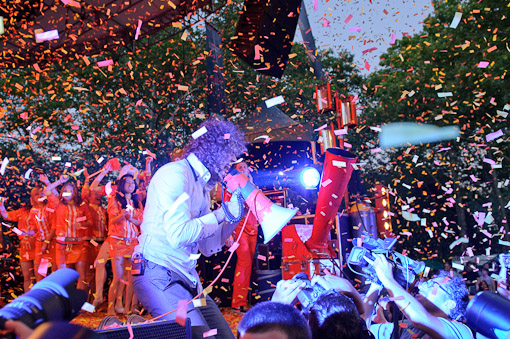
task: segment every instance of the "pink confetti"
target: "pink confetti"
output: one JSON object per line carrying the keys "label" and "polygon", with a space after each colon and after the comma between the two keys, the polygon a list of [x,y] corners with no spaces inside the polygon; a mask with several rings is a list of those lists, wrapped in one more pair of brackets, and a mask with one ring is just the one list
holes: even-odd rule
{"label": "pink confetti", "polygon": [[378,49],[376,48],[378,47],[372,47],[372,48],[362,51],[362,54],[365,54],[371,52]]}
{"label": "pink confetti", "polygon": [[484,162],[485,162],[491,165],[492,166],[496,164],[497,163],[493,160],[488,158],[484,158],[483,161]]}
{"label": "pink confetti", "polygon": [[140,106],[142,104],[143,100],[144,99],[140,99],[136,102],[135,106]]}
{"label": "pink confetti", "polygon": [[499,138],[499,137],[504,135],[503,131],[501,129],[497,131],[486,135],[486,139],[488,142],[493,140]]}
{"label": "pink confetti", "polygon": [[178,301],[178,306],[177,306],[175,322],[180,325],[182,326],[186,326],[185,325],[187,314],[187,307],[188,303],[186,299]]}
{"label": "pink confetti", "polygon": [[395,44],[396,40],[396,35],[394,32],[391,36],[390,44]]}
{"label": "pink confetti", "polygon": [[223,283],[229,283],[229,279],[227,278],[222,278],[221,281]]}
{"label": "pink confetti", "polygon": [[108,60],[101,61],[97,63],[98,67],[104,67],[109,66],[114,64],[114,63],[112,59],[108,59]]}
{"label": "pink confetti", "polygon": [[472,174],[471,173],[470,177],[473,182],[477,182],[479,180]]}
{"label": "pink confetti", "polygon": [[257,258],[259,260],[266,261],[267,260],[265,256],[259,254]]}
{"label": "pink confetti", "polygon": [[325,180],[324,182],[322,182],[321,186],[324,187],[328,186],[332,181],[331,179],[329,179]]}
{"label": "pink confetti", "polygon": [[40,42],[54,40],[58,40],[59,38],[58,30],[54,29],[56,30],[45,31],[47,32],[36,33],[36,42]]}
{"label": "pink confetti", "polygon": [[480,68],[484,68],[488,67],[489,63],[490,62],[484,61],[480,61],[477,67]]}
{"label": "pink confetti", "polygon": [[224,139],[230,139],[230,133],[226,133],[225,135],[224,133]]}
{"label": "pink confetti", "polygon": [[349,30],[349,32],[361,32],[362,28],[360,27],[350,27]]}
{"label": "pink confetti", "polygon": [[325,124],[320,127],[316,129],[313,130],[315,131],[319,131],[323,129],[327,128],[327,126],[329,125]]}
{"label": "pink confetti", "polygon": [[66,5],[68,5],[72,7],[81,8],[81,6],[79,2],[74,0],[62,0],[62,2]]}
{"label": "pink confetti", "polygon": [[371,153],[377,153],[381,151],[381,148],[373,148],[375,149],[371,149]]}
{"label": "pink confetti", "polygon": [[135,38],[133,39],[138,40],[139,35],[141,28],[142,24],[142,20],[139,19],[138,21],[138,25],[136,30],[135,37]]}
{"label": "pink confetti", "polygon": [[46,277],[48,269],[49,261],[49,260],[45,258],[41,258],[40,265],[39,263],[38,271],[36,272],[42,276]]}
{"label": "pink confetti", "polygon": [[318,9],[318,0],[314,0],[313,3],[313,7],[316,12]]}
{"label": "pink confetti", "polygon": [[254,48],[255,52],[254,60],[260,60],[260,53],[262,50],[261,45],[260,47],[257,43]]}
{"label": "pink confetti", "polygon": [[81,136],[82,135],[78,133],[77,136],[78,141],[81,143],[83,142],[83,140]]}
{"label": "pink confetti", "polygon": [[368,61],[365,60],[365,68],[368,72],[370,69],[370,63],[369,65]]}
{"label": "pink confetti", "polygon": [[353,16],[351,13],[345,20],[344,22],[347,24],[353,17]]}
{"label": "pink confetti", "polygon": [[322,18],[322,26],[325,27],[330,27],[330,21],[325,18]]}
{"label": "pink confetti", "polygon": [[203,333],[203,336],[204,338],[217,335],[217,329],[212,329],[208,331]]}

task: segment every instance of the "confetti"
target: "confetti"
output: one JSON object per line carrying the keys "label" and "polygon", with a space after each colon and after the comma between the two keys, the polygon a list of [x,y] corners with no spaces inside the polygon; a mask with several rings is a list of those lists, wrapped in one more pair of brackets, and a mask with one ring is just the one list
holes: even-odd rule
{"label": "confetti", "polygon": [[285,101],[281,95],[280,96],[270,99],[266,100],[265,103],[267,108],[269,108],[280,104],[284,102],[286,102]]}
{"label": "confetti", "polygon": [[207,128],[204,126],[203,126],[192,134],[193,139],[197,139],[198,138],[206,133],[207,133]]}
{"label": "confetti", "polygon": [[59,39],[59,35],[58,30],[54,29],[56,30],[52,30],[44,32],[37,33],[35,34],[36,40],[38,43],[46,41],[57,40]]}
{"label": "confetti", "polygon": [[460,12],[456,12],[454,17],[449,27],[454,29],[457,28],[457,27],[460,22],[462,17],[462,13]]}

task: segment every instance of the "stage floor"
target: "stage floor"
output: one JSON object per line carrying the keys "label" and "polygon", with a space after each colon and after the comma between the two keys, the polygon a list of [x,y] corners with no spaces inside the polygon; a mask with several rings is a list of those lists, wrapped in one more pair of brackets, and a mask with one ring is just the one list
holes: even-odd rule
{"label": "stage floor", "polygon": [[[99,311],[93,312],[95,313],[84,312],[79,315],[74,319],[70,322],[76,324],[95,330],[101,321],[106,315],[106,308],[100,308]],[[220,309],[228,323],[235,336],[237,332],[237,327],[243,315],[240,311],[233,310],[230,308],[222,307]],[[124,322],[126,321],[127,317],[123,315],[118,315],[117,317]],[[141,315],[148,320],[151,319],[150,315],[146,314]]]}

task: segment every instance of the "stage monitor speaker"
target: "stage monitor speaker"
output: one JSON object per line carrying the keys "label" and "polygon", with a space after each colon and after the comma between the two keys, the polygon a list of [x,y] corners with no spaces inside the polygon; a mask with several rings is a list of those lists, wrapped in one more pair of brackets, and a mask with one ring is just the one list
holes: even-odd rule
{"label": "stage monitor speaker", "polygon": [[241,15],[230,47],[236,55],[250,65],[256,70],[263,74],[279,78],[281,78],[288,62],[288,56],[290,52],[299,17],[299,9],[301,5],[301,0],[246,0],[244,4],[244,10]]}
{"label": "stage monitor speaker", "polygon": [[[176,339],[192,339],[191,328],[191,323],[189,319],[186,319],[185,326],[181,326],[174,321],[159,321],[148,323],[144,323],[132,325],[131,326],[133,332],[134,338],[167,339],[169,338]],[[94,331],[97,333],[108,339],[123,339],[131,337],[127,326],[115,328]]]}

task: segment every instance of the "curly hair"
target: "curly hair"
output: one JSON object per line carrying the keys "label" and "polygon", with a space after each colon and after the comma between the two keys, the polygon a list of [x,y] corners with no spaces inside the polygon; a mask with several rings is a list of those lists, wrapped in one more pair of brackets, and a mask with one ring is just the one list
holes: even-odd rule
{"label": "curly hair", "polygon": [[469,300],[469,294],[465,283],[463,279],[459,277],[452,277],[445,271],[440,271],[438,277],[449,277],[450,279],[446,282],[441,285],[448,293],[448,295],[457,305],[452,309],[448,315],[452,319],[460,321],[464,321],[465,319],[466,310]]}
{"label": "curly hair", "polygon": [[225,120],[219,120],[215,118],[204,121],[199,127],[199,129],[204,128],[208,131],[196,139],[192,139],[183,154],[181,158],[186,158],[189,154],[194,153],[211,174],[211,179],[212,183],[221,181],[220,171],[224,169],[225,160],[229,161],[232,156],[238,156],[247,150],[244,133],[239,130],[233,123]]}

